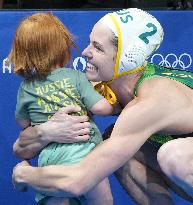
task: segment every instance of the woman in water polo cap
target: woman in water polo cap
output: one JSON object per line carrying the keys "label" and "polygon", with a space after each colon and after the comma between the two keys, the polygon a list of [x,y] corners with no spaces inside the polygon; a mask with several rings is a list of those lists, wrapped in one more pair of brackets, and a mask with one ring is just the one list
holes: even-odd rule
{"label": "woman in water polo cap", "polygon": [[[93,188],[96,184],[122,166],[133,157],[137,153],[143,149],[147,140],[151,142],[152,146],[149,150],[149,154],[142,152],[145,162],[151,161],[147,157],[151,156],[157,164],[157,169],[162,175],[165,174],[192,198],[192,181],[187,179],[191,178],[192,169],[191,164],[193,152],[192,147],[193,139],[187,134],[193,132],[192,122],[193,120],[193,85],[192,80],[193,74],[189,72],[170,69],[148,63],[147,59],[159,46],[163,38],[163,29],[155,18],[146,12],[139,9],[127,9],[109,14],[96,23],[90,35],[90,43],[87,48],[83,51],[83,55],[86,56],[88,61],[86,74],[89,80],[103,82],[96,87],[112,104],[119,103],[123,109],[116,122],[110,137],[102,143],[90,154],[78,164],[73,166],[63,167],[53,166],[48,169],[37,168],[20,164],[15,169],[13,176],[15,185],[33,186],[33,188],[56,195],[63,195],[67,193],[78,195],[84,193]],[[73,120],[67,114],[71,111],[64,109],[63,115],[58,113],[58,118],[63,124],[49,122],[49,128],[47,124],[26,130],[23,135],[32,136],[36,139],[43,139],[54,134],[55,139],[67,130],[73,133],[71,124],[75,124]],[[149,181],[148,174],[141,185],[144,192],[149,190],[149,195],[144,197],[140,203],[165,204],[169,205],[173,204],[164,182],[162,184],[153,177]],[[34,183],[29,179],[32,174],[36,175],[38,180]],[[186,138],[174,139],[182,134],[186,134]],[[40,143],[39,149],[42,149],[44,143]],[[17,150],[21,149],[18,143]],[[24,141],[20,138],[18,142]],[[27,145],[24,149],[28,150]],[[149,196],[151,199],[144,198]],[[83,124],[86,120],[82,120]],[[86,131],[83,135],[87,135]],[[78,133],[75,137],[79,137]]]}
{"label": "woman in water polo cap", "polygon": [[113,76],[111,80],[102,82],[96,86],[96,89],[100,91],[102,86],[106,87],[103,92],[103,95],[105,92],[107,96],[113,98],[109,101],[116,102],[116,97],[113,93],[107,86],[107,85],[120,76],[131,74],[143,70],[147,63],[147,59],[154,51],[158,49],[163,39],[163,29],[157,19],[148,13],[139,9],[135,8],[125,9],[113,13],[109,13],[99,20],[99,21],[95,26],[102,23],[113,32],[113,36],[112,41],[115,45],[117,53],[116,55],[114,68]]}

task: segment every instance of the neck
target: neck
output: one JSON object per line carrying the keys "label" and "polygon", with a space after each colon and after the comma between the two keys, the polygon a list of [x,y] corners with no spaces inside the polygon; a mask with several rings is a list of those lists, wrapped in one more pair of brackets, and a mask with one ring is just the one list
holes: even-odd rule
{"label": "neck", "polygon": [[122,104],[124,106],[130,102],[130,101],[134,99],[134,90],[137,82],[141,76],[143,72],[144,71],[139,71],[135,73],[122,76],[119,77],[110,83],[109,85],[114,92],[120,104]]}

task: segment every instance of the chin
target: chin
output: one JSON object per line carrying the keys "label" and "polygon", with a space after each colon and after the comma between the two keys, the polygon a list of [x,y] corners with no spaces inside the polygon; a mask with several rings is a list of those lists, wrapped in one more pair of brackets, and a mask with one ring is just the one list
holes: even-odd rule
{"label": "chin", "polygon": [[87,72],[86,73],[86,78],[90,81],[97,82],[101,80],[98,80],[98,77],[97,79],[96,75],[91,74]]}

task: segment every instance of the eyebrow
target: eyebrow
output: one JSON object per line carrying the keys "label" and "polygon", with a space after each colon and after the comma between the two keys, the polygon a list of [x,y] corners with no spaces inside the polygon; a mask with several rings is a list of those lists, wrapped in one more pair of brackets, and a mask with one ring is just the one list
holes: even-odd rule
{"label": "eyebrow", "polygon": [[96,41],[94,41],[92,42],[94,46],[96,46],[101,47],[99,48],[104,50],[103,45],[102,45],[98,42]]}

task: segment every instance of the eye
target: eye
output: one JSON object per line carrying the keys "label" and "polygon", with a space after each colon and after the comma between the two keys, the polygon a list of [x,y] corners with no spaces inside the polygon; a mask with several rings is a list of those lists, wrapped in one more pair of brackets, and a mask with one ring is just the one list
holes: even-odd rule
{"label": "eye", "polygon": [[93,42],[93,45],[96,50],[99,51],[103,52],[102,46],[96,42]]}
{"label": "eye", "polygon": [[95,48],[100,51],[102,51],[101,47],[97,45],[95,45]]}

